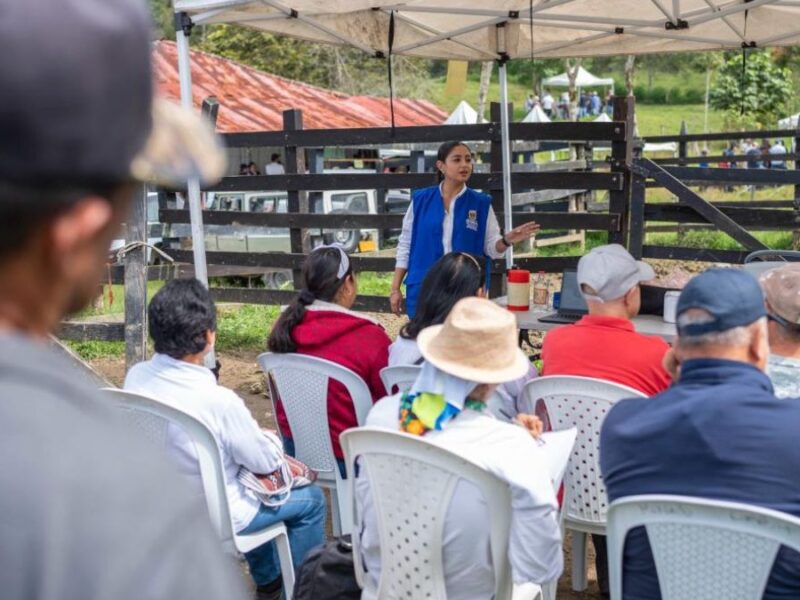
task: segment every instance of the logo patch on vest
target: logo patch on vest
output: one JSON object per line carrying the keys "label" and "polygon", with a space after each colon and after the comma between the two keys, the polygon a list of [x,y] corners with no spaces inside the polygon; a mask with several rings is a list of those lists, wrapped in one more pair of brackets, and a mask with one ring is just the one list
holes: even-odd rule
{"label": "logo patch on vest", "polygon": [[466,222],[466,227],[473,231],[477,231],[478,229],[477,210],[468,210],[468,216]]}

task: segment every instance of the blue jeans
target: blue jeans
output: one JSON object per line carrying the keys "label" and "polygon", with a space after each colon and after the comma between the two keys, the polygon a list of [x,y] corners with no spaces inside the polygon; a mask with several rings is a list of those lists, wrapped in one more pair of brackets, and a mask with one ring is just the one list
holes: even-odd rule
{"label": "blue jeans", "polygon": [[[310,485],[305,487],[292,490],[289,500],[279,507],[269,507],[261,505],[258,512],[249,525],[238,533],[245,534],[254,533],[283,520],[286,525],[294,568],[298,569],[309,550],[323,543],[326,512],[326,505],[323,493],[316,485]],[[280,577],[280,566],[274,542],[270,542],[245,554],[251,574],[257,585],[265,585]]]}
{"label": "blue jeans", "polygon": [[[283,446],[285,454],[296,458],[295,447],[293,439],[286,437],[282,437]],[[346,480],[346,464],[344,460],[336,458],[336,460],[339,471],[342,478]]]}

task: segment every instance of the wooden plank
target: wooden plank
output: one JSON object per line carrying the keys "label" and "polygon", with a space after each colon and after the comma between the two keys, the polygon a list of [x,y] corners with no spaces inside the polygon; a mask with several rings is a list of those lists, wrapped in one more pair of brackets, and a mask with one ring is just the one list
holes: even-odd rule
{"label": "wooden plank", "polygon": [[649,176],[678,197],[679,201],[690,207],[746,248],[750,250],[766,249],[767,247],[759,240],[753,236],[719,209],[707,202],[662,167],[643,158],[632,167],[634,171],[642,177]]}
{"label": "wooden plank", "polygon": [[[296,297],[298,292],[286,290],[253,289],[241,288],[211,288],[211,294],[216,302],[225,302],[249,304],[282,305],[288,304]],[[355,310],[390,313],[389,297],[377,296],[365,296],[359,295],[353,307]]]}
{"label": "wooden plank", "polygon": [[[373,228],[401,228],[404,214],[379,215],[365,214],[327,214],[251,213],[228,211],[203,211],[204,225],[286,228],[356,229]],[[571,228],[593,230],[617,229],[619,225],[619,215],[604,213],[570,213],[540,211],[534,212],[513,212],[512,221],[516,224],[521,224],[534,219],[546,228]],[[160,212],[161,220],[166,223],[179,224],[189,223],[189,214],[187,210],[165,210]],[[503,223],[503,214],[502,209],[497,212],[498,221]]]}
{"label": "wooden plank", "polygon": [[679,142],[733,140],[738,141],[747,138],[793,138],[797,132],[793,129],[788,130],[778,129],[776,130],[768,130],[737,132],[729,132],[698,134],[653,136],[646,137],[644,141],[648,143]]}
{"label": "wooden plank", "polygon": [[567,199],[576,194],[582,194],[587,190],[581,189],[558,190],[546,189],[541,190],[536,190],[528,192],[516,193],[512,195],[512,206],[522,206],[530,204],[535,204],[552,202]]}
{"label": "wooden plank", "polygon": [[[787,230],[794,221],[794,213],[789,210],[765,209],[757,208],[736,208],[715,206],[722,212],[741,226],[757,230]],[[647,204],[644,210],[644,216],[650,222],[655,221],[683,223],[708,223],[707,219],[691,207],[673,204]]]}
{"label": "wooden plank", "polygon": [[120,342],[125,341],[125,324],[122,322],[94,322],[72,321],[63,321],[59,326],[56,335],[59,339],[70,341],[116,341]]}
{"label": "wooden plank", "polygon": [[[146,340],[147,336],[146,317],[147,289],[147,247],[141,246],[127,252],[124,259],[125,269],[125,322],[124,329],[126,370],[146,359]],[[127,221],[127,244],[147,242],[147,186],[141,186],[132,204],[131,214]]]}
{"label": "wooden plank", "polygon": [[[754,158],[746,155],[735,155],[731,156],[721,155],[710,155],[705,157],[701,156],[687,157],[686,158],[676,157],[650,158],[657,164],[676,164],[680,162],[683,164],[694,164],[704,162],[712,163],[729,162],[745,162]],[[800,154],[788,153],[780,156],[780,160],[793,160],[800,157]]]}
{"label": "wooden plank", "polygon": [[[286,156],[286,173],[291,175],[305,172],[304,152],[298,149],[296,145],[287,143],[284,149]],[[283,120],[284,128],[287,132],[303,130],[303,120],[302,111],[296,110],[288,110],[283,112]],[[288,189],[288,213],[308,213],[307,196],[304,195],[305,203],[301,203],[301,193],[297,189]],[[290,231],[290,248],[293,253],[303,253],[303,229],[294,226]],[[303,285],[302,272],[298,269],[294,269],[292,275],[295,289],[301,289]]]}
{"label": "wooden plank", "polygon": [[644,244],[645,235],[644,228],[646,216],[646,195],[645,178],[639,174],[633,173],[631,184],[630,217],[629,251],[637,260],[642,258],[642,248]]}
{"label": "wooden plank", "polygon": [[[295,146],[299,147],[366,146],[384,146],[388,144],[415,144],[440,143],[456,139],[467,141],[485,141],[499,135],[499,121],[488,124],[409,127],[341,129],[310,129],[295,131],[261,132],[223,134],[225,145],[229,148]],[[512,140],[587,141],[610,141],[624,138],[624,123],[589,123],[555,122],[551,123],[510,123],[510,133]]]}
{"label": "wooden plank", "polygon": [[685,183],[714,183],[762,185],[773,185],[800,184],[800,172],[789,170],[761,169],[729,169],[667,166],[663,167],[666,172]]}
{"label": "wooden plank", "polygon": [[[572,269],[576,268],[580,257],[575,256],[555,257],[525,257],[515,256],[514,263],[520,268],[528,270],[534,273],[541,271],[548,273],[559,273],[566,269]],[[505,272],[505,264],[503,260],[493,261],[492,267],[493,271],[500,272]]]}
{"label": "wooden plank", "polygon": [[[435,174],[419,173],[393,174],[389,173],[373,174],[351,173],[345,172],[334,174],[294,174],[259,176],[236,176],[223,178],[218,184],[204,188],[204,191],[229,192],[236,191],[285,191],[289,190],[308,191],[374,189],[384,188],[389,189],[421,188],[435,185],[437,181]],[[573,189],[577,188],[609,190],[618,190],[622,188],[622,178],[616,173],[592,172],[533,172],[531,173],[512,173],[512,186],[514,190],[541,189]],[[486,174],[474,173],[469,181],[469,185],[474,188],[489,191],[502,189],[502,172],[494,172]]]}
{"label": "wooden plank", "polygon": [[645,245],[643,248],[643,258],[677,260],[693,260],[706,262],[740,264],[743,263],[744,259],[749,253],[748,251],[736,251],[726,250],[704,249],[680,247],[654,246]]}

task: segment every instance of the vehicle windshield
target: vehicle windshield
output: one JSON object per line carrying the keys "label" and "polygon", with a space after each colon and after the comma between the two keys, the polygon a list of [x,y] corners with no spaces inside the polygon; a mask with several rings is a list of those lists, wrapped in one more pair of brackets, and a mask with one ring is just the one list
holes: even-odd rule
{"label": "vehicle windshield", "polygon": [[336,194],[331,194],[331,210],[345,210],[351,213],[369,213],[367,195],[364,191],[358,193]]}

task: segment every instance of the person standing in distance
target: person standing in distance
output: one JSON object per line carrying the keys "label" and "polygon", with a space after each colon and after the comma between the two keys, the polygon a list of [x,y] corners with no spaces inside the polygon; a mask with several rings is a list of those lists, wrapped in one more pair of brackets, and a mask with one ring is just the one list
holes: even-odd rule
{"label": "person standing in distance", "polygon": [[179,476],[166,454],[145,441],[76,371],[74,366],[48,348],[48,336],[65,316],[82,308],[94,297],[106,267],[108,250],[141,187],[136,181],[150,180],[177,185],[191,177],[215,181],[225,170],[224,153],[205,122],[176,105],[153,100],[150,17],[142,0],[32,0],[0,3],[0,558],[0,596],[5,600],[207,600],[244,598],[241,579],[211,528],[206,504]]}
{"label": "person standing in distance", "polygon": [[411,203],[405,215],[397,250],[396,267],[390,295],[391,308],[396,315],[401,313],[404,299],[399,287],[406,280],[406,311],[409,317],[414,317],[420,287],[427,271],[442,256],[450,252],[464,252],[493,259],[501,258],[512,245],[534,236],[540,227],[534,222],[528,222],[502,234],[491,204],[491,197],[467,187],[467,182],[473,173],[473,161],[471,149],[461,141],[443,143],[438,150],[436,166],[440,184],[414,191]]}

